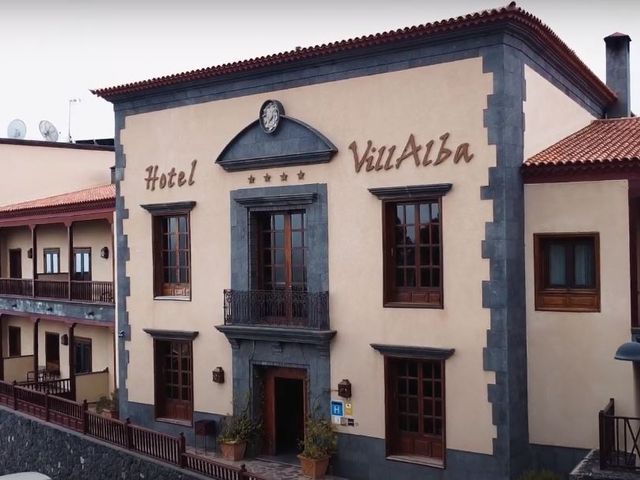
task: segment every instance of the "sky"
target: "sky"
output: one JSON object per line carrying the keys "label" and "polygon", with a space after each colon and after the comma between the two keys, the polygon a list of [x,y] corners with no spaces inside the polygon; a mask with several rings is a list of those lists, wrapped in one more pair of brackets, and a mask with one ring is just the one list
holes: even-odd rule
{"label": "sky", "polygon": [[[20,118],[27,124],[27,139],[42,139],[38,127],[40,120],[50,120],[60,132],[60,142],[68,139],[70,111],[72,138],[77,139],[113,137],[113,105],[92,95],[89,90],[290,50],[298,46],[309,46],[438,20],[508,4],[490,0],[269,0],[0,0],[0,45],[4,46],[0,64],[0,138],[5,136],[11,119]],[[632,109],[640,112],[640,0],[520,0],[517,5],[537,16],[557,33],[600,78],[605,79],[604,36],[622,31],[638,41],[631,43],[632,83]]]}

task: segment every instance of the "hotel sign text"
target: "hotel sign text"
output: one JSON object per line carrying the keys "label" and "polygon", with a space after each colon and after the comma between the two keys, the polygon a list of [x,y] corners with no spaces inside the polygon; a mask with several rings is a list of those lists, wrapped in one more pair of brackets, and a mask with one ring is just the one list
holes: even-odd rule
{"label": "hotel sign text", "polygon": [[357,174],[364,168],[366,172],[384,170],[399,169],[405,160],[415,163],[416,167],[442,164],[452,157],[452,161],[456,164],[463,160],[467,164],[473,159],[474,154],[470,153],[470,143],[461,143],[454,150],[446,146],[451,133],[447,132],[439,137],[439,145],[432,139],[424,145],[416,143],[415,136],[410,134],[401,154],[396,145],[375,147],[371,139],[367,141],[366,147],[361,155],[356,140],[347,147],[353,152],[355,170]]}
{"label": "hotel sign text", "polygon": [[156,189],[156,185],[161,189],[167,188],[172,188],[175,186],[181,187],[185,185],[192,186],[195,182],[194,177],[197,161],[195,158],[191,163],[191,167],[188,176],[185,171],[176,171],[176,167],[172,167],[167,173],[162,173],[158,176],[158,165],[151,165],[145,169],[147,175],[145,179],[146,183],[146,189],[153,191]]}

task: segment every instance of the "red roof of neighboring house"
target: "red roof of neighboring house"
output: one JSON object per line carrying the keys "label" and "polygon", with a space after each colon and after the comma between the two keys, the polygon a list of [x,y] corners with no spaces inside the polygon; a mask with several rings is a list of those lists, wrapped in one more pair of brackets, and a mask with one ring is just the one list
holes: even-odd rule
{"label": "red roof of neighboring house", "polygon": [[506,7],[488,10],[416,26],[309,47],[292,50],[284,52],[161,77],[115,86],[92,90],[93,93],[108,100],[153,89],[199,80],[207,79],[279,65],[289,65],[312,59],[319,59],[333,54],[423,37],[427,37],[479,26],[504,22],[514,23],[541,42],[550,57],[554,57],[580,75],[591,89],[607,102],[615,101],[616,96],[547,25],[531,14],[518,7],[513,1]]}
{"label": "red roof of neighboring house", "polygon": [[593,165],[600,164],[625,164],[640,160],[640,117],[595,120],[587,126],[554,144],[524,162],[525,170],[538,167]]}
{"label": "red roof of neighboring house", "polygon": [[115,208],[115,185],[111,184],[90,188],[78,191],[4,206],[0,207],[0,218],[5,217],[11,217],[46,212],[83,210],[93,208]]}

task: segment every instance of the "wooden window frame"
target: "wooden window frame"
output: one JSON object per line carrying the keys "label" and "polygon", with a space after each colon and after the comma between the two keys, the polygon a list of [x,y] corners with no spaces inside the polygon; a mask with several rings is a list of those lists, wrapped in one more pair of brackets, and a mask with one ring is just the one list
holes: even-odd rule
{"label": "wooden window frame", "polygon": [[[174,212],[161,215],[153,215],[153,260],[154,282],[154,299],[191,299],[191,280],[192,276],[191,247],[191,225],[189,213],[179,212]],[[162,237],[164,233],[162,229],[162,224],[170,218],[179,218],[182,217],[186,218],[187,252],[187,260],[188,282],[169,283],[164,281],[164,268],[162,243]],[[179,256],[179,229],[178,231],[178,240],[175,252]],[[184,267],[176,266],[177,270]]]}
{"label": "wooden window frame", "polygon": [[[412,196],[404,198],[383,199],[382,204],[383,247],[383,306],[387,308],[425,308],[444,309],[444,269],[443,246],[443,226],[442,195],[426,195],[417,197]],[[439,211],[439,255],[440,259],[439,274],[439,287],[415,287],[411,289],[416,298],[412,301],[398,301],[393,298],[392,292],[395,288],[395,269],[394,256],[391,249],[395,247],[394,230],[390,225],[392,214],[391,210],[400,204],[413,204],[428,203],[437,203]],[[419,240],[415,245],[416,265],[419,265],[419,253],[420,245]],[[418,300],[418,296],[426,296],[427,300]],[[419,272],[415,282],[418,282]]]}
{"label": "wooden window frame", "polygon": [[[385,403],[385,453],[387,460],[424,465],[442,469],[446,468],[446,358],[425,358],[389,356],[385,354],[384,361]],[[417,454],[398,451],[397,439],[398,433],[396,426],[400,415],[398,411],[396,386],[397,376],[392,364],[402,361],[412,361],[417,363],[417,370],[420,371],[424,362],[431,362],[439,364],[441,373],[440,383],[441,387],[441,413],[439,417],[442,423],[442,432],[440,436],[442,444],[442,457],[424,456]],[[423,403],[426,396],[417,394],[418,412],[418,422],[422,422],[424,414]],[[423,377],[418,375],[418,392],[422,392]],[[420,434],[414,436],[428,438],[436,435]]]}
{"label": "wooden window frame", "polygon": [[[256,256],[257,272],[257,287],[261,290],[283,290],[276,286],[273,276],[267,280],[265,274],[265,268],[271,268],[273,273],[273,267],[282,268],[284,272],[284,290],[307,291],[308,285],[308,267],[307,262],[309,254],[308,239],[307,214],[305,210],[295,209],[293,210],[280,210],[253,212],[256,218],[257,228],[256,251],[251,254]],[[264,234],[272,234],[276,232],[283,234],[284,243],[282,247],[276,247],[272,245],[265,245]],[[271,224],[271,219],[276,215],[283,215],[283,230],[277,230]],[[302,214],[302,227],[294,228],[291,215]],[[293,257],[295,248],[302,249],[302,263],[294,264]],[[283,264],[276,264],[272,254],[277,250],[282,250]],[[294,247],[292,237],[293,233],[301,234],[302,246]],[[302,282],[294,281],[294,268],[302,269]],[[262,223],[266,217],[270,219],[270,225],[269,229],[264,229]],[[269,249],[271,263],[265,263],[265,253]],[[267,289],[267,285],[272,286]]]}
{"label": "wooden window frame", "polygon": [[[93,271],[92,266],[93,260],[92,255],[92,251],[91,247],[73,247],[72,251],[73,259],[72,263],[73,271],[71,272],[71,276],[72,280],[77,281],[79,280],[74,280],[78,272],[76,271],[77,267],[76,262],[76,255],[79,254],[83,255],[88,253],[88,264],[89,268],[88,275],[89,279],[84,281],[92,281],[92,275]],[[85,272],[80,272],[83,276]]]}
{"label": "wooden window frame", "polygon": [[[6,274],[7,278],[21,279],[23,275],[22,270],[22,248],[10,248],[8,250],[7,269]],[[20,276],[12,276],[12,267],[11,256],[16,253],[19,255],[20,265],[19,263],[20,269]]]}
{"label": "wooden window frame", "polygon": [[[57,274],[61,273],[61,268],[60,248],[43,248],[43,274]],[[57,271],[47,271],[47,255],[49,254],[56,255],[58,259],[57,263],[57,267],[58,267]],[[53,261],[52,264],[53,267]]]}
{"label": "wooden window frame", "polygon": [[[21,327],[9,325],[7,331],[8,340],[7,351],[8,357],[17,357],[21,356]],[[14,336],[17,330],[17,352],[12,352],[12,332],[14,332]]]}
{"label": "wooden window frame", "polygon": [[[534,272],[535,294],[535,311],[543,311],[586,312],[600,312],[601,308],[600,279],[600,244],[598,232],[581,232],[579,233],[542,233],[534,234]],[[548,257],[545,249],[544,244],[553,240],[570,242],[579,239],[592,239],[594,244],[594,288],[571,287],[567,288],[557,287],[550,287],[546,285]]]}
{"label": "wooden window frame", "polygon": [[[182,202],[147,204],[143,204],[139,206],[151,214],[151,243],[153,279],[153,295],[155,300],[167,300],[190,301],[192,298],[192,270],[193,264],[192,260],[191,241],[192,234],[191,229],[191,212],[196,205],[196,201],[184,201]],[[161,236],[159,233],[161,222],[160,218],[172,217],[173,216],[186,216],[187,222],[187,250],[188,270],[189,282],[175,285],[183,285],[181,292],[175,290],[171,296],[163,292],[163,273]]]}
{"label": "wooden window frame", "polygon": [[[92,340],[91,338],[79,337],[74,337],[74,350],[73,355],[75,356],[74,363],[74,374],[81,374],[92,373],[93,369],[92,368],[92,360],[93,355]],[[89,345],[88,371],[78,371],[78,367],[80,363],[77,358],[75,349],[79,344]]]}
{"label": "wooden window frame", "polygon": [[[175,338],[160,336],[154,336],[153,341],[153,367],[154,389],[154,416],[156,421],[180,424],[189,426],[193,424],[194,410],[194,396],[195,388],[194,375],[195,371],[194,366],[194,352],[192,339],[184,338]],[[190,376],[191,377],[189,406],[190,410],[190,419],[184,419],[168,417],[161,412],[160,403],[162,397],[166,402],[166,397],[163,390],[166,385],[162,375],[163,372],[160,363],[165,358],[160,358],[159,347],[161,343],[168,344],[176,343],[188,345],[191,365]],[[185,388],[181,378],[183,371],[179,364],[178,373],[178,384],[177,388],[180,390]]]}

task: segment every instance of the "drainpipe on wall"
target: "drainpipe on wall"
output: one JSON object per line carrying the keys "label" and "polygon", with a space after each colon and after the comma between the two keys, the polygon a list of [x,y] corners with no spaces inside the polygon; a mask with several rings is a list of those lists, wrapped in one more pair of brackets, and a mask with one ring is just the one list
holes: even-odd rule
{"label": "drainpipe on wall", "polygon": [[607,118],[615,118],[628,117],[631,115],[630,96],[630,46],[631,39],[628,35],[621,33],[615,33],[604,38],[606,46],[606,84],[618,97],[616,102],[608,107],[607,112]]}

